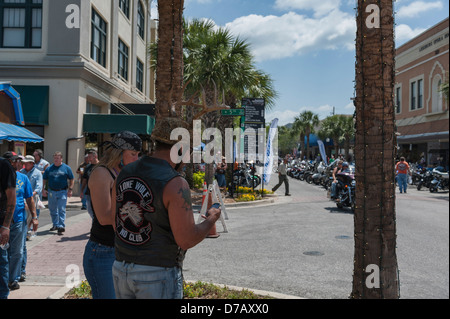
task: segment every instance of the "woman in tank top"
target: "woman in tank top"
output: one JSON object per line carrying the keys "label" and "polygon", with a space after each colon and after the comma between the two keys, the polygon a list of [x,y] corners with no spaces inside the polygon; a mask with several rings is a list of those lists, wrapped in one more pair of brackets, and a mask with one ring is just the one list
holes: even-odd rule
{"label": "woman in tank top", "polygon": [[91,200],[88,209],[91,211],[93,218],[89,241],[86,246],[83,258],[83,265],[86,278],[91,287],[93,299],[115,299],[115,294],[112,273],[112,266],[115,260],[114,243],[114,227],[113,229],[115,214],[111,209],[112,203],[111,192],[116,178],[120,171],[124,166],[137,160],[142,147],[142,141],[137,135],[131,132],[125,131],[115,135],[111,141],[104,143],[107,145],[104,154],[99,163],[93,170],[89,178],[88,186],[91,196]]}

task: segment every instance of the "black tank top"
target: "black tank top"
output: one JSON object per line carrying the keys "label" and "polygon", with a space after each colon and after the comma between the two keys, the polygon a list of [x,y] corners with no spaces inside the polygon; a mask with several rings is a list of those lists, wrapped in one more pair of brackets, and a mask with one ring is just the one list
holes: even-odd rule
{"label": "black tank top", "polygon": [[116,235],[115,246],[116,260],[136,264],[160,267],[182,267],[185,252],[178,247],[171,229],[168,212],[163,203],[163,191],[168,182],[180,175],[173,169],[167,161],[145,156],[139,160],[124,167],[118,177],[116,184]]}
{"label": "black tank top", "polygon": [[[91,230],[90,240],[105,246],[114,247],[114,243],[115,239],[114,230],[112,225],[101,225],[98,220],[96,216],[95,211],[92,204],[92,197],[90,203],[93,214],[93,218]],[[114,180],[117,178],[113,174],[106,166],[100,166],[106,168]]]}

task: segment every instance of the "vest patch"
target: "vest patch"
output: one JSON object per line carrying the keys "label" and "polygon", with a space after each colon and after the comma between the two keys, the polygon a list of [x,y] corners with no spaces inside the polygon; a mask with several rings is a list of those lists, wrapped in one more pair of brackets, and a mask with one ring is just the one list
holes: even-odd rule
{"label": "vest patch", "polygon": [[152,225],[145,217],[145,213],[154,213],[155,209],[152,205],[154,199],[153,194],[149,186],[142,180],[136,177],[132,177],[123,180],[118,184],[116,189],[117,191],[116,198],[118,209],[118,214],[116,220],[116,234],[121,240],[129,244],[137,246],[147,243],[151,238]]}

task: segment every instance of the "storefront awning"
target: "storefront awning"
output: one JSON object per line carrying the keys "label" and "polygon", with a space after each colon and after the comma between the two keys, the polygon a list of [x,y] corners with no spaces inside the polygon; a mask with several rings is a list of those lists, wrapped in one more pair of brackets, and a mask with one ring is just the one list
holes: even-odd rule
{"label": "storefront awning", "polygon": [[152,132],[155,125],[155,119],[147,115],[135,115],[113,114],[85,114],[83,121],[83,132],[88,133],[107,133],[114,134],[126,130],[130,131],[136,134],[147,135],[151,135]]}
{"label": "storefront awning", "polygon": [[14,87],[20,96],[24,118],[26,125],[43,125],[41,126],[49,125],[49,95],[50,91],[49,86],[29,86],[15,85]]}
{"label": "storefront awning", "polygon": [[43,138],[28,130],[23,127],[15,125],[4,123],[0,123],[0,140],[15,141],[39,143],[45,140]]}
{"label": "storefront awning", "polygon": [[401,144],[405,144],[420,143],[424,143],[428,141],[439,140],[448,140],[449,138],[449,131],[446,131],[442,132],[435,132],[418,134],[408,135],[401,135],[397,137],[398,143]]}

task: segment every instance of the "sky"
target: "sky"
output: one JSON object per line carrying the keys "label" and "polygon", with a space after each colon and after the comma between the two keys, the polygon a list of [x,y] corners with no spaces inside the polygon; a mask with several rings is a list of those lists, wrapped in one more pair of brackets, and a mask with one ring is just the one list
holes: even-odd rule
{"label": "sky", "polygon": [[[274,107],[266,113],[266,124],[273,119],[278,117],[280,126],[293,122],[295,117],[305,110],[314,111],[321,120],[332,114],[354,114],[354,107],[351,99],[354,95],[356,15],[357,0],[185,0],[184,16],[188,19],[209,19],[214,21],[217,26],[228,28],[234,35],[246,40],[250,44],[257,68],[270,75],[274,82],[275,88],[279,95]],[[398,47],[448,17],[449,7],[449,0],[398,0],[394,2],[396,46]],[[157,16],[156,0],[153,0],[152,18]]]}

